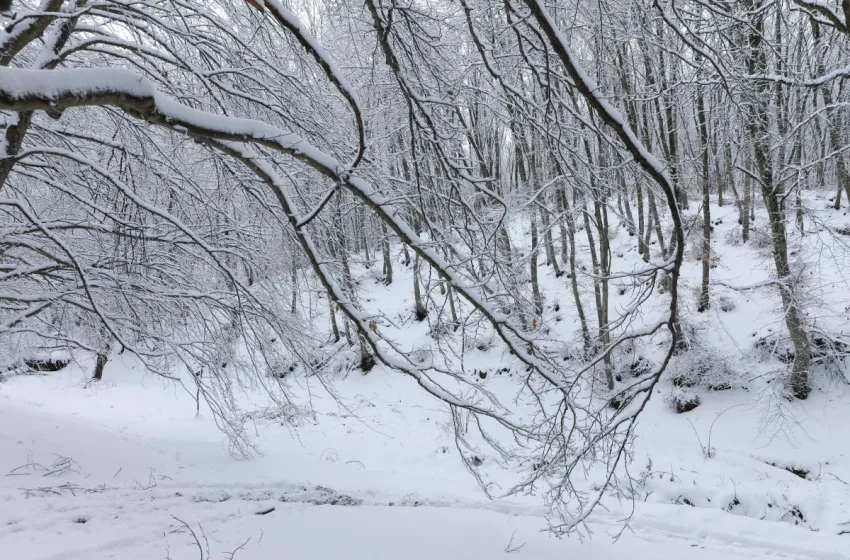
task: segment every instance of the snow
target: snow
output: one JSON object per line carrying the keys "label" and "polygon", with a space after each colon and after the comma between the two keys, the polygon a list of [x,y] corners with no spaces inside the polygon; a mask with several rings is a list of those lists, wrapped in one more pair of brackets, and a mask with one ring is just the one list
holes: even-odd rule
{"label": "snow", "polygon": [[7,99],[14,101],[34,97],[56,100],[65,95],[94,95],[106,93],[119,92],[141,98],[152,96],[154,92],[153,84],[130,70],[118,69],[34,70],[2,68],[2,90]]}
{"label": "snow", "polygon": [[[108,372],[116,379],[98,386],[83,387],[81,371],[47,377],[13,378],[4,383],[0,411],[0,466],[4,474],[32,461],[47,466],[58,456],[73,458],[73,472],[45,477],[35,469],[19,469],[20,474],[1,478],[0,546],[12,557],[24,559],[73,558],[198,558],[198,551],[181,521],[191,526],[215,559],[247,542],[239,554],[249,558],[398,558],[497,558],[508,554],[535,559],[582,557],[594,560],[621,558],[625,552],[637,559],[688,558],[847,558],[846,539],[781,523],[768,523],[711,508],[639,503],[629,532],[612,544],[623,511],[596,514],[589,526],[595,533],[593,540],[556,539],[544,532],[543,508],[532,499],[489,502],[481,498],[450,454],[433,445],[447,439],[439,427],[437,405],[417,397],[389,373],[349,380],[344,385],[374,399],[382,388],[406,403],[404,408],[374,400],[377,411],[363,419],[379,421],[381,430],[325,411],[317,425],[300,428],[302,446],[271,424],[261,428],[264,456],[248,461],[232,461],[208,419],[194,418],[191,404],[173,385],[141,375],[126,363]],[[733,475],[743,491],[745,470],[753,476],[759,468],[745,462],[746,450],[727,445],[747,412],[725,418],[716,435],[717,458],[707,461],[695,457],[699,451],[686,433],[675,434],[690,448],[663,475],[676,477],[694,500],[697,490],[685,480],[694,464],[703,464],[702,482],[718,495]],[[790,492],[804,484],[796,476],[780,471],[759,489],[738,495],[743,503],[767,490]],[[647,424],[651,431],[663,428],[664,415],[656,410]],[[825,499],[816,482],[806,482],[815,501]],[[694,420],[700,428],[712,415],[709,411]],[[32,490],[53,485],[52,493]],[[520,549],[506,554],[509,544]]]}
{"label": "snow", "polygon": [[[151,374],[129,356],[111,355],[104,382],[90,382],[91,357],[80,351],[67,369],[46,375],[0,375],[0,551],[12,558],[202,558],[487,558],[510,556],[533,558],[850,558],[850,433],[847,429],[849,393],[846,359],[813,368],[813,392],[805,403],[786,399],[781,387],[783,329],[769,255],[754,242],[742,247],[727,241],[734,228],[735,209],[712,206],[716,259],[710,312],[696,314],[693,293],[699,282],[699,263],[692,258],[682,265],[680,318],[699,348],[673,357],[662,382],[643,372],[617,382],[646,393],[613,418],[626,423],[641,408],[634,448],[615,485],[599,497],[594,493],[610,474],[601,464],[574,471],[571,482],[600,506],[580,526],[580,535],[558,539],[545,528],[563,522],[544,507],[545,487],[510,495],[537,467],[509,462],[474,435],[461,442],[453,433],[462,422],[446,404],[498,415],[500,422],[529,423],[518,387],[532,367],[556,389],[565,389],[592,366],[568,354],[577,331],[570,289],[540,263],[546,314],[529,335],[485,298],[474,274],[440,256],[437,239],[412,229],[374,185],[351,173],[363,153],[363,137],[354,163],[347,166],[297,135],[262,122],[196,111],[158,92],[152,82],[118,69],[40,71],[0,68],[0,106],[52,109],[111,102],[177,132],[209,138],[253,165],[275,193],[322,281],[351,319],[376,328],[365,332],[385,364],[364,375],[352,367],[345,341],[322,348],[337,358],[315,377],[299,370],[283,380],[299,409],[280,411],[258,386],[238,386],[234,408],[252,429],[257,455],[237,461],[207,407],[197,415],[189,377],[178,370],[168,379]],[[411,320],[411,271],[399,265],[394,285],[384,286],[358,255],[353,261],[359,301],[350,301],[320,258],[306,226],[335,192],[301,217],[267,156],[272,150],[294,156],[356,194],[423,258],[430,291],[438,301],[428,263],[436,265],[468,301],[457,303],[463,317],[486,315],[462,349],[456,335],[431,332],[429,323]],[[790,239],[808,325],[842,338],[847,330],[847,247],[833,231],[848,220],[817,195],[806,195],[808,234]],[[619,282],[649,270],[636,253],[636,242],[620,228],[611,243],[618,260],[610,277],[614,336],[618,341],[643,335],[633,346],[616,344],[618,367],[639,354],[652,370],[667,338],[659,329],[670,320],[668,297],[654,294],[646,302]],[[670,187],[665,171],[566,49],[563,60],[601,113],[662,187]],[[298,37],[349,101],[359,122],[361,110],[352,89],[332,59],[280,1],[264,2]],[[70,152],[51,151],[98,172],[140,207],[157,213],[101,167]],[[552,32],[554,42],[566,45],[542,1],[528,0]],[[519,247],[528,247],[528,233],[519,221],[509,225]],[[553,364],[548,343],[562,344],[567,365]],[[678,415],[670,405],[689,398],[700,406]],[[174,217],[158,213],[186,235],[190,230]],[[690,383],[705,368],[719,378]],[[16,200],[2,199],[0,205],[14,205],[41,228]],[[593,276],[581,273],[582,293],[587,294]],[[50,65],[46,49],[35,66]],[[222,251],[194,240],[211,255]],[[588,247],[579,234],[579,254]],[[469,182],[482,181],[457,170]]]}
{"label": "snow", "polygon": [[[207,408],[196,418],[194,400],[181,384],[152,375],[127,356],[112,356],[102,382],[90,383],[91,359],[83,356],[66,369],[52,374],[8,376],[0,384],[0,476],[0,551],[15,559],[193,559],[201,557],[262,560],[284,558],[446,558],[613,559],[850,558],[850,433],[847,429],[850,389],[845,383],[821,374],[808,401],[785,401],[764,378],[780,366],[775,358],[753,352],[754,337],[776,331],[782,320],[771,311],[778,296],[766,273],[770,255],[756,247],[728,244],[726,234],[735,227],[735,209],[712,206],[718,262],[713,298],[729,297],[737,306],[726,313],[714,305],[708,314],[683,313],[708,347],[708,360],[729,362],[738,380],[729,390],[682,389],[699,393],[700,407],[678,416],[663,399],[673,389],[668,379],[660,384],[639,420],[634,456],[629,468],[636,484],[607,497],[583,528],[592,538],[556,538],[547,532],[547,512],[540,497],[531,494],[489,501],[460,462],[446,406],[422,391],[415,380],[378,366],[367,375],[346,369],[328,372],[339,402],[309,376],[285,380],[295,394],[308,395],[313,412],[289,426],[273,415],[255,414],[251,419],[258,456],[245,460],[233,459]],[[843,215],[826,209],[826,201],[812,196],[808,235],[791,239],[800,256],[818,257],[818,295],[808,305],[810,319],[838,334],[847,324],[844,309],[844,244],[826,231],[848,221]],[[409,320],[411,271],[399,265],[392,286],[374,282],[374,271],[356,267],[365,315],[382,311],[381,332],[402,348],[423,348],[428,340],[428,324]],[[498,345],[468,351],[465,367],[471,382],[505,400],[513,394],[516,359]],[[494,454],[482,453],[480,471],[498,493],[524,474],[505,467]],[[569,302],[568,286],[540,264],[549,315],[553,301]],[[682,270],[682,305],[696,305],[687,294],[699,281],[699,262],[687,260]],[[623,268],[640,267],[633,240],[621,231],[611,249],[624,252]],[[239,396],[246,412],[270,404],[261,392],[245,389]],[[574,329],[566,308],[564,319],[552,328]],[[694,366],[676,357],[670,372]],[[603,473],[591,470],[585,482],[590,486]],[[612,304],[624,304],[627,299],[612,292]],[[198,536],[200,551],[186,525]]]}

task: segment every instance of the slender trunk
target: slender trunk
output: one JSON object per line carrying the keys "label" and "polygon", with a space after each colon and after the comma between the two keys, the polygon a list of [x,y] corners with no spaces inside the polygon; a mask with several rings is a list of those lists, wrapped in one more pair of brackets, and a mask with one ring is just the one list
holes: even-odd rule
{"label": "slender trunk", "polygon": [[749,210],[750,226],[755,222],[755,191],[751,189],[750,194],[750,200],[748,206]]}
{"label": "slender trunk", "polygon": [[[602,276],[602,272],[600,266],[600,260],[592,230],[590,213],[585,206],[583,212],[585,231],[588,239],[588,243],[592,266],[593,278],[594,294],[597,316],[597,336],[596,343],[597,349],[601,344],[602,334],[607,322],[605,319],[605,304],[603,298],[603,292],[601,280]],[[603,235],[601,222],[601,218],[593,218],[597,220],[597,225],[599,232],[599,236]],[[598,206],[598,202],[594,202],[594,207]],[[600,239],[600,246],[603,244]]]}
{"label": "slender trunk", "polygon": [[646,227],[644,210],[643,195],[643,189],[639,182],[636,186],[636,205],[638,220],[637,228],[638,246],[638,251],[646,263],[649,259],[649,250],[645,238]]}
{"label": "slender trunk", "polygon": [[[840,194],[843,189],[847,196],[848,204],[850,204],[850,174],[848,171],[843,151],[834,155],[836,164],[837,192],[835,209],[840,209]],[[830,119],[828,125],[830,130],[832,150],[839,150],[843,148],[842,133],[843,129],[840,118]],[[831,95],[827,96],[830,93],[828,85],[824,90],[825,104],[831,104],[832,100]]]}
{"label": "slender trunk", "polygon": [[[536,217],[536,207],[532,206],[530,210],[531,241],[530,262],[530,280],[532,291],[532,298],[534,317],[532,321],[532,330],[537,328],[537,319],[542,313],[543,308],[537,268],[539,247],[538,233]],[[530,158],[526,158],[524,142],[523,137],[515,133],[516,140],[515,145],[516,171],[517,187],[526,188],[533,194],[535,166],[529,162]]]}
{"label": "slender trunk", "polygon": [[459,322],[457,314],[453,291],[450,283],[447,283],[447,289],[446,296],[448,300],[449,304],[452,324],[455,332],[459,326]]}
{"label": "slender trunk", "polygon": [[750,221],[751,189],[751,178],[749,173],[744,173],[744,190],[742,200],[741,214],[740,214],[742,230],[742,239],[743,243],[747,243],[749,239]]}
{"label": "slender trunk", "polygon": [[630,236],[634,236],[636,232],[634,219],[629,200],[627,187],[624,173],[620,169],[618,173],[620,189],[618,193],[618,197],[621,202],[627,225],[627,231]]}
{"label": "slender trunk", "polygon": [[577,313],[580,323],[582,333],[583,347],[586,355],[590,352],[591,340],[586,318],[578,287],[576,260],[575,256],[576,252],[575,237],[576,230],[575,223],[568,198],[564,189],[559,189],[559,194],[567,223],[569,246],[570,244],[569,254],[570,282]]}
{"label": "slender trunk", "polygon": [[[795,353],[792,369],[791,390],[795,397],[805,400],[810,390],[808,377],[811,354],[810,344],[798,306],[796,286],[789,267],[785,219],[781,206],[783,195],[781,186],[774,182],[769,139],[769,111],[766,101],[770,99],[770,93],[763,82],[755,82],[755,101],[749,105],[747,124],[753,143],[756,167],[761,183],[762,196],[767,210],[773,244],[773,255],[778,277],[785,321]],[[763,34],[763,16],[756,15],[749,28],[747,70],[750,75],[762,74],[767,68],[765,50],[762,44]],[[761,0],[749,0],[755,14],[761,6]]]}
{"label": "slender trunk", "polygon": [[411,261],[411,258],[409,252],[407,244],[403,244],[403,248],[404,264],[405,266],[409,266]]}
{"label": "slender trunk", "polygon": [[[656,204],[654,195],[651,189],[648,189],[649,208],[660,250],[663,255],[667,256],[668,252],[666,248],[661,224]],[[674,252],[672,246],[670,249],[670,253]]]}
{"label": "slender trunk", "polygon": [[366,233],[366,223],[367,221],[363,211],[361,211],[360,220],[361,225],[360,230],[360,234],[361,244],[363,248],[365,256],[365,264],[366,268],[371,268],[372,260],[370,253],[369,245],[368,240]]}
{"label": "slender trunk", "polygon": [[538,278],[538,233],[536,219],[536,212],[533,208],[530,215],[531,223],[531,240],[530,267],[530,277],[535,315],[540,316],[543,310],[542,299]]}
{"label": "slender trunk", "polygon": [[696,93],[696,105],[699,134],[702,145],[702,169],[703,175],[702,179],[703,231],[702,258],[702,279],[698,311],[702,312],[708,310],[710,303],[709,283],[710,279],[711,227],[710,200],[709,161],[708,131],[707,127],[705,106],[702,92],[699,88]]}
{"label": "slender trunk", "polygon": [[[650,243],[651,233],[654,228],[662,256],[666,258],[667,254],[661,224],[659,217],[654,195],[651,187],[647,188],[648,212],[649,216],[646,230],[645,245],[647,249],[647,254],[643,257],[648,263],[649,255],[648,257]],[[646,146],[651,145],[650,138],[650,129],[646,110],[642,113],[643,129],[643,141]],[[649,72],[649,66],[648,59],[645,59],[645,66]],[[651,73],[648,73],[647,79],[651,79]],[[656,105],[659,103],[656,97]]]}
{"label": "slender trunk", "polygon": [[555,254],[549,215],[548,205],[544,203],[544,207],[540,209],[541,220],[544,230],[544,237],[545,251],[548,265],[552,266],[556,277],[560,277],[562,273],[558,264]]}
{"label": "slender trunk", "polygon": [[[591,173],[590,178],[590,192],[593,197],[594,215],[595,224],[599,235],[599,254],[592,234],[590,213],[584,203],[583,208],[584,221],[593,270],[593,278],[594,292],[597,314],[597,347],[606,346],[607,334],[607,276],[604,272],[607,258],[608,238],[607,223],[603,223],[603,217],[600,208],[600,198],[603,197],[603,192],[599,185],[595,174]],[[609,389],[613,389],[613,377],[610,367],[610,354],[606,353],[604,359],[604,366],[607,384]],[[583,143],[588,164],[594,165],[594,160],[590,147],[589,142],[586,138]]]}
{"label": "slender trunk", "polygon": [[358,336],[360,348],[360,368],[364,373],[368,373],[375,365],[375,360],[371,353],[367,342],[363,334],[358,331]]}
{"label": "slender trunk", "polygon": [[[561,264],[566,267],[567,263],[569,254],[568,247],[568,237],[567,228],[565,224],[565,219],[562,217],[559,221],[560,245],[560,254]],[[561,212],[563,212],[563,207],[561,207]]]}
{"label": "slender trunk", "polygon": [[388,285],[392,284],[393,278],[392,260],[391,256],[389,238],[387,232],[386,225],[382,220],[382,229],[383,239],[382,243],[383,265],[384,282]]}
{"label": "slender trunk", "polygon": [[734,202],[739,214],[738,223],[742,224],[743,209],[742,204],[742,200],[735,184],[735,173],[732,155],[731,147],[729,143],[727,143],[724,151],[725,157],[726,180],[733,194]]}
{"label": "slender trunk", "polygon": [[336,318],[333,301],[332,301],[329,296],[328,301],[330,322],[332,327],[333,339],[334,342],[339,342],[341,338],[340,332]]}
{"label": "slender trunk", "polygon": [[201,378],[203,374],[203,370],[202,368],[196,373],[194,373],[196,385],[196,417],[200,417],[200,407],[201,385]]}
{"label": "slender trunk", "polygon": [[630,232],[630,228],[631,226],[625,212],[623,204],[623,199],[622,192],[618,190],[617,193],[617,209],[621,218],[621,225],[625,226],[627,231]]}
{"label": "slender trunk", "polygon": [[290,311],[292,315],[296,314],[297,308],[297,297],[298,293],[297,284],[297,260],[293,254],[292,262],[290,272],[291,285],[292,293],[291,302],[291,306]]}
{"label": "slender trunk", "polygon": [[714,178],[717,185],[717,203],[719,207],[723,207],[725,205],[724,192],[724,182],[722,179],[722,175],[720,167],[722,159],[720,156],[720,148],[715,137],[713,140],[715,148],[714,154],[715,168],[715,173]]}
{"label": "slender trunk", "polygon": [[427,311],[422,299],[419,275],[420,277],[420,258],[418,253],[414,255],[413,278],[414,302],[414,311],[416,320],[422,322],[427,316]]}
{"label": "slender trunk", "polygon": [[[594,211],[599,233],[599,273],[601,277],[599,280],[601,299],[599,334],[601,348],[607,348],[610,343],[610,334],[608,326],[609,318],[609,280],[611,260],[607,203],[594,200]],[[614,386],[613,366],[610,352],[604,354],[604,368],[607,385],[609,390],[613,390]]]}
{"label": "slender trunk", "polygon": [[[417,321],[424,321],[427,317],[426,307],[423,301],[420,284],[420,276],[421,260],[417,252],[414,256],[412,277],[414,298],[414,315]],[[414,216],[413,225],[414,229],[418,234],[422,226],[421,216],[417,212]]]}
{"label": "slender trunk", "polygon": [[[689,208],[687,194],[683,188],[678,173],[678,148],[677,121],[675,109],[675,97],[670,86],[671,82],[675,84],[677,80],[676,61],[674,57],[669,78],[665,57],[667,52],[662,49],[659,59],[660,64],[661,94],[664,106],[664,113],[659,115],[659,119],[665,122],[668,165],[668,172],[676,193],[676,200],[680,210]],[[659,21],[659,35],[663,45],[664,39],[665,23]]]}
{"label": "slender trunk", "polygon": [[[649,263],[651,237],[653,229],[653,223],[652,214],[648,209],[647,214],[647,220],[646,227],[644,231],[644,241],[643,239],[644,251],[643,258],[645,262]],[[649,196],[649,189],[647,193]]]}

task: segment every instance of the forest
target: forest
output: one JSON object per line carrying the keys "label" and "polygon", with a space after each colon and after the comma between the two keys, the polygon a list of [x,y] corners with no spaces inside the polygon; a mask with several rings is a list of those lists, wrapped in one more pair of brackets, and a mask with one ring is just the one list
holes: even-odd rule
{"label": "forest", "polygon": [[[0,553],[20,558],[373,558],[620,557],[629,549],[634,558],[850,558],[850,434],[850,216],[850,0],[0,0],[0,473]],[[445,538],[421,543],[412,528]],[[341,535],[328,543],[319,528]]]}

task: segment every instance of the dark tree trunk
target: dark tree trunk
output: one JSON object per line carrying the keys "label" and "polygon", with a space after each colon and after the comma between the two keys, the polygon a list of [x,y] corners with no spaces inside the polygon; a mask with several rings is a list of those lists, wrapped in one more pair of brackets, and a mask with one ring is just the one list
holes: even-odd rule
{"label": "dark tree trunk", "polygon": [[93,380],[98,381],[102,380],[104,368],[108,361],[108,356],[104,353],[99,353],[96,358],[96,362],[93,376]]}

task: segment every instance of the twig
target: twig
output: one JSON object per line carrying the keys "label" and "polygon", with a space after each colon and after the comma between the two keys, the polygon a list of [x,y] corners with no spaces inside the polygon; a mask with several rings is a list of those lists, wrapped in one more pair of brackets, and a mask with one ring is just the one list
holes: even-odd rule
{"label": "twig", "polygon": [[688,421],[692,428],[696,436],[704,458],[712,458],[713,454],[711,448],[704,446],[698,433],[692,421],[688,417]]}
{"label": "twig", "polygon": [[823,473],[831,476],[841,483],[846,485],[849,484],[837,476],[830,472]]}
{"label": "twig", "polygon": [[184,521],[173,515],[171,517],[175,520],[179,522],[183,527],[189,531],[192,536],[199,551],[200,556],[200,560],[205,560],[204,552],[202,546],[198,537],[194,530]]}
{"label": "twig", "polygon": [[228,560],[233,560],[234,557],[237,552],[243,548],[251,541],[251,537],[249,537],[245,542],[241,544],[241,545],[231,552],[226,552],[225,555],[228,556]]}
{"label": "twig", "polygon": [[527,543],[525,542],[519,545],[513,545],[514,537],[516,533],[516,529],[511,536],[509,543],[505,546],[504,552],[507,553],[517,552],[523,548]]}
{"label": "twig", "polygon": [[714,426],[717,421],[727,412],[732,409],[739,407],[746,406],[751,406],[746,403],[740,403],[742,404],[733,405],[725,409],[717,414],[715,418],[712,422],[710,426],[708,437],[708,447],[711,452],[711,440]]}

